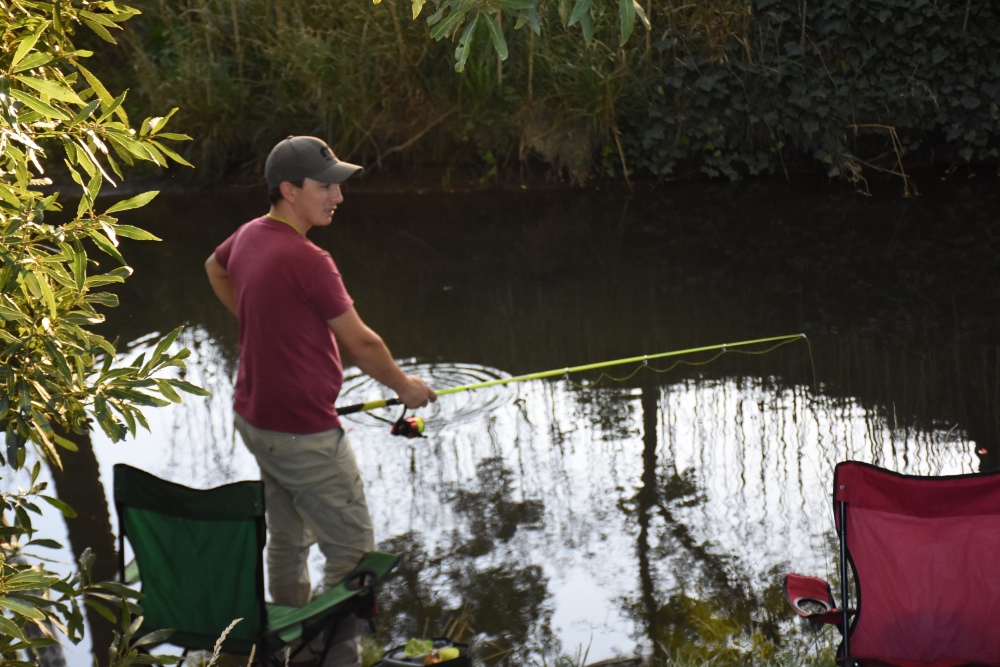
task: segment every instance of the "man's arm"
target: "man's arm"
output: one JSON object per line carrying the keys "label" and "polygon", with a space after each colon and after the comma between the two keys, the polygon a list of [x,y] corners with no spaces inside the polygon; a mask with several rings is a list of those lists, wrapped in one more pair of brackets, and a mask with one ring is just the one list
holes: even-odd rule
{"label": "man's arm", "polygon": [[388,348],[380,336],[366,325],[352,306],[348,311],[334,319],[328,320],[328,326],[334,333],[340,347],[363,372],[395,392],[403,404],[412,409],[424,406],[437,399],[436,393],[419,377],[405,374],[394,361]]}
{"label": "man's arm", "polygon": [[214,292],[218,298],[227,309],[235,315],[237,314],[236,302],[228,272],[220,265],[214,253],[205,261],[205,267],[208,279]]}

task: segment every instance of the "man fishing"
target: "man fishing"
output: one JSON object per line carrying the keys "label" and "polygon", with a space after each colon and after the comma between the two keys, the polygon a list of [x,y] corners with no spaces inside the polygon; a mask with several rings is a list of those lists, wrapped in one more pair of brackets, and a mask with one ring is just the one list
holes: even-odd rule
{"label": "man fishing", "polygon": [[[259,464],[264,485],[269,537],[267,555],[270,595],[276,604],[298,606],[308,604],[311,592],[307,561],[310,546],[317,542],[325,558],[323,585],[328,589],[336,586],[366,553],[375,549],[373,528],[355,456],[334,409],[344,379],[340,349],[364,372],[396,393],[402,403],[413,410],[437,399],[424,380],[400,370],[382,338],[365,324],[356,311],[332,257],[305,237],[311,228],[328,226],[343,199],[340,183],[362,170],[359,166],[338,160],[324,141],[315,137],[291,136],[276,144],[264,163],[271,210],[266,215],[247,222],[224,241],[206,261],[207,278],[220,301],[237,316],[239,324],[239,365],[234,398],[235,427]],[[358,624],[352,616],[337,628],[325,665],[361,666]]]}

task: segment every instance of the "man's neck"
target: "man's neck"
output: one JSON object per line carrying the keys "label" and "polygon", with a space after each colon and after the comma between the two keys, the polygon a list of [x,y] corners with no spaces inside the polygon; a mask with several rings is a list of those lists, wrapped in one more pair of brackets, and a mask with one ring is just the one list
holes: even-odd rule
{"label": "man's neck", "polygon": [[286,201],[282,200],[277,203],[272,205],[267,215],[271,218],[288,225],[297,231],[300,235],[305,236],[308,229],[290,209],[287,205],[283,205]]}

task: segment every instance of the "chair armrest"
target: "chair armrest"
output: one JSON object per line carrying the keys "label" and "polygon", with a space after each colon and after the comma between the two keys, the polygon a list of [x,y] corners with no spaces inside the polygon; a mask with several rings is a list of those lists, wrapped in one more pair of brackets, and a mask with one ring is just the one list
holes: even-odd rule
{"label": "chair armrest", "polygon": [[[816,624],[829,624],[842,627],[845,610],[836,608],[829,583],[820,578],[788,573],[784,580],[784,592],[792,608],[801,616]],[[854,614],[855,610],[849,609],[845,611],[849,616]]]}

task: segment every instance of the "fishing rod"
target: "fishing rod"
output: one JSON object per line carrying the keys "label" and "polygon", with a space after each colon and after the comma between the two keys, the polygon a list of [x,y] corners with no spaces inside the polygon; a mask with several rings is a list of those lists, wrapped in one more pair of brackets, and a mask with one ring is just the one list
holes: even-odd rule
{"label": "fishing rod", "polygon": [[[632,357],[571,367],[566,367],[505,378],[486,381],[448,388],[436,392],[439,397],[452,394],[531,380],[536,380],[622,365],[637,363],[645,364],[652,360],[713,351],[719,351],[721,355],[730,350],[769,343],[777,343],[772,349],[799,339],[804,339],[808,342],[806,334],[795,334],[713,345]],[[339,415],[345,415],[400,405],[401,401],[397,398],[375,400],[343,407],[336,410]],[[417,437],[422,431],[422,420],[411,418],[410,422],[401,417],[394,425],[393,434]]]}

